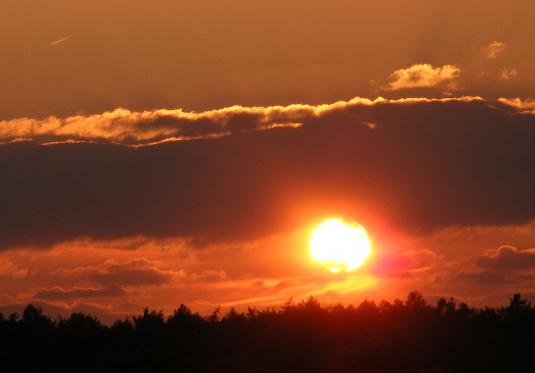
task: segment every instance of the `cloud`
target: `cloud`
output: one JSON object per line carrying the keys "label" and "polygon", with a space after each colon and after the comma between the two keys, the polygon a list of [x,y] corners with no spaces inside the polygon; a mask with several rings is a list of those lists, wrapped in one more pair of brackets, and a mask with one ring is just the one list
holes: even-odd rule
{"label": "cloud", "polygon": [[379,254],[379,258],[372,265],[371,272],[381,277],[406,278],[415,276],[418,277],[422,275],[422,273],[432,268],[436,269],[438,267],[438,263],[444,259],[443,257],[430,250],[421,249],[398,252],[386,253]]}
{"label": "cloud", "polygon": [[228,280],[229,278],[225,272],[221,270],[205,270],[201,272],[189,274],[187,279],[188,281],[205,282],[215,282]]}
{"label": "cloud", "polygon": [[112,286],[139,286],[160,285],[170,282],[173,276],[173,272],[161,270],[152,262],[144,258],[137,258],[120,264],[112,259],[98,266],[77,267],[72,269],[62,269],[55,271],[55,275],[61,276],[74,277],[89,280],[104,286],[109,290]]}
{"label": "cloud", "polygon": [[0,258],[0,276],[9,277],[15,279],[22,279],[27,277],[30,273],[28,269],[19,267],[10,259]]}
{"label": "cloud", "polygon": [[395,90],[419,88],[423,88],[442,87],[446,88],[450,91],[454,91],[458,89],[458,82],[461,72],[460,68],[454,65],[446,65],[439,67],[434,67],[430,64],[416,64],[407,68],[394,71],[389,78],[389,82],[386,88],[388,90]]}
{"label": "cloud", "polygon": [[[491,286],[496,290],[505,290],[510,293],[521,289],[532,288],[533,281],[535,280],[535,249],[530,249],[520,250],[514,246],[502,246],[497,249],[489,250],[483,254],[474,258],[474,266],[467,263],[450,268],[451,272],[451,276],[448,281],[452,283],[458,282],[459,283],[466,282],[486,286]],[[482,294],[486,291],[479,290]]]}
{"label": "cloud", "polygon": [[[485,270],[478,270],[474,271],[460,271],[447,280],[452,283],[463,284],[478,285],[488,287],[492,287],[496,290],[498,286],[504,286],[510,289],[509,293],[516,291],[521,287],[523,282],[529,282],[534,281],[535,277],[531,276],[519,276],[513,273],[507,273]],[[476,289],[482,294],[487,293],[487,292],[479,288]],[[484,295],[488,296],[491,294],[486,294]]]}
{"label": "cloud", "polygon": [[79,299],[117,297],[123,296],[127,294],[121,287],[112,285],[104,288],[80,287],[76,287],[67,290],[60,287],[55,287],[48,289],[39,290],[32,298],[36,299],[55,301],[61,301]]}
{"label": "cloud", "polygon": [[[167,142],[173,142],[218,139],[224,137],[252,132],[289,128],[299,128],[306,122],[341,112],[362,109],[384,103],[407,105],[414,103],[448,102],[448,99],[413,99],[387,100],[380,98],[373,100],[358,97],[348,101],[339,101],[331,104],[317,105],[295,104],[286,106],[254,107],[233,106],[226,108],[201,112],[186,112],[180,109],[134,112],[124,109],[87,116],[75,116],[64,118],[50,117],[43,120],[24,118],[0,121],[0,144],[31,142],[48,145],[87,143],[122,145],[136,147],[161,144]],[[465,97],[453,101],[473,101],[479,98]]]}
{"label": "cloud", "polygon": [[514,78],[518,76],[518,70],[514,68],[510,68],[512,69],[503,69],[500,74],[499,78],[502,80],[509,80]]}
{"label": "cloud", "polygon": [[490,251],[479,259],[478,262],[479,267],[490,270],[499,271],[508,271],[512,272],[530,270],[535,269],[535,249],[520,250],[511,246],[503,246],[496,250]]}
{"label": "cloud", "polygon": [[159,285],[170,282],[172,277],[171,273],[159,269],[146,260],[138,259],[125,264],[114,264],[108,265],[104,268],[90,274],[90,278],[101,284],[110,286],[113,285],[136,286],[147,285]]}
{"label": "cloud", "polygon": [[514,108],[520,112],[527,114],[535,114],[535,99],[523,99],[518,97],[516,98],[499,98],[498,101],[502,104],[510,106]]}
{"label": "cloud", "polygon": [[484,51],[486,58],[491,59],[495,59],[506,50],[506,44],[502,42],[498,41],[494,41],[487,45],[484,49]]}
{"label": "cloud", "polygon": [[[111,240],[134,236],[148,238],[192,237],[201,242],[246,240],[299,229],[321,216],[339,214],[371,226],[389,225],[408,232],[427,232],[452,226],[517,224],[535,219],[535,178],[532,172],[535,150],[530,141],[535,135],[535,117],[516,108],[517,101],[486,102],[478,97],[444,99],[365,100],[357,99],[326,105],[292,105],[284,107],[254,108],[236,107],[200,113],[185,113],[179,110],[138,113],[123,111],[63,120],[21,120],[1,126],[4,141],[23,135],[33,141],[0,145],[0,167],[3,171],[0,224],[0,249],[22,246],[48,247],[58,243],[86,237],[96,240]],[[100,274],[102,283],[111,282],[121,269],[113,268]],[[43,142],[68,139],[88,141],[44,146]],[[265,129],[266,123],[297,123],[303,125]],[[168,141],[170,136],[185,136],[190,141]],[[165,275],[156,273],[153,282],[163,282]],[[366,123],[375,123],[373,131]]]}

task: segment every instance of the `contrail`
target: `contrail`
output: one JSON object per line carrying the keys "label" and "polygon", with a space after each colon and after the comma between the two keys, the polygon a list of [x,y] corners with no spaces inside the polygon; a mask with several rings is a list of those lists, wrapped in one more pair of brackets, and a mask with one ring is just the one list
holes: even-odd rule
{"label": "contrail", "polygon": [[50,42],[50,46],[54,46],[59,44],[71,38],[71,36],[67,36],[52,42],[51,44]]}

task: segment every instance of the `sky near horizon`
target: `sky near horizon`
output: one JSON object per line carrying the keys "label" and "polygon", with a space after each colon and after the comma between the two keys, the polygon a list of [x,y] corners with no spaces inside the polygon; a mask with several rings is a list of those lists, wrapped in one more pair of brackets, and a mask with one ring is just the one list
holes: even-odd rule
{"label": "sky near horizon", "polygon": [[[416,288],[430,300],[450,295],[475,305],[503,304],[517,290],[535,301],[535,52],[534,1],[302,1],[184,0],[128,1],[5,0],[0,5],[0,261],[0,311],[6,313],[32,301],[54,314],[83,309],[109,320],[139,311],[145,306],[170,311],[182,302],[203,313],[221,307],[271,306],[313,295],[327,303],[353,303],[366,299],[395,299]],[[332,215],[359,222],[367,229],[373,244],[372,257],[355,272],[332,274],[309,259],[308,242],[313,227]]]}

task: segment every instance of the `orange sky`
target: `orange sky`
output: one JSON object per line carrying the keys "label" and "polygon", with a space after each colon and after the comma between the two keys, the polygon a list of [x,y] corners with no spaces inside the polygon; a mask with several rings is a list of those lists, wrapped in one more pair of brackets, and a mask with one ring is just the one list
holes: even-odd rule
{"label": "orange sky", "polygon": [[[220,306],[277,305],[314,294],[326,303],[402,297],[416,288],[429,299],[452,295],[475,305],[504,303],[514,290],[535,299],[535,188],[533,139],[535,135],[535,51],[532,1],[411,2],[387,1],[191,1],[128,1],[7,0],[0,5],[0,170],[0,311],[9,312],[31,301],[55,314],[84,309],[110,320],[149,306],[169,311],[183,302],[204,313]],[[312,227],[331,215],[361,222],[372,236],[374,252],[365,266],[350,274],[332,274],[310,259],[307,245]]]}
{"label": "orange sky", "polygon": [[[507,2],[492,0],[433,2],[422,0],[410,1],[296,1],[192,0],[121,1],[117,0],[70,1],[66,0],[5,0],[0,6],[0,41],[2,48],[0,100],[0,119],[98,113],[120,107],[136,110],[182,107],[187,110],[205,110],[237,104],[260,105],[303,103],[319,104],[360,96],[404,97],[413,95],[440,96],[445,88],[423,91],[387,91],[388,76],[396,70],[427,63],[437,67],[452,65],[461,70],[455,95],[480,95],[488,98],[533,96],[535,81],[535,46],[532,41],[534,3],[530,0]],[[490,55],[487,47],[503,42],[503,46]]]}

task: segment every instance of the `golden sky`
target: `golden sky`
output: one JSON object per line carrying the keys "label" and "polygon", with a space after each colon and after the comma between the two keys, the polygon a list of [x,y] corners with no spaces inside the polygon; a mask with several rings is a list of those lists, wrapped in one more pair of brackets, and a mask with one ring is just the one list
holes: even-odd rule
{"label": "golden sky", "polygon": [[[535,297],[535,178],[532,171],[535,166],[535,52],[534,1],[303,1],[181,0],[129,1],[5,0],[0,5],[0,229],[0,311],[9,311],[33,301],[54,314],[84,309],[110,320],[148,306],[169,311],[183,302],[204,313],[222,307],[268,306],[313,295],[328,303],[401,297],[417,288],[429,299],[452,295],[475,305],[503,303],[514,290]],[[374,252],[365,265],[352,273],[332,274],[310,259],[307,242],[314,226],[332,215],[363,223],[370,235]]]}
{"label": "golden sky", "polygon": [[459,72],[452,95],[480,95],[488,98],[533,96],[535,81],[533,30],[532,16],[535,6],[531,0],[506,2],[493,0],[476,1],[351,1],[345,0],[311,1],[181,0],[130,1],[106,0],[79,1],[59,0],[5,0],[0,6],[0,30],[2,83],[0,89],[0,118],[63,116],[79,113],[92,114],[123,107],[133,110],[180,108],[187,110],[207,110],[237,104],[249,106],[300,103],[321,104],[357,96],[370,97],[440,96],[445,90],[405,91],[389,90],[389,78],[392,73],[416,64],[429,64],[436,68],[453,65]]}

